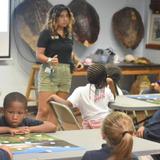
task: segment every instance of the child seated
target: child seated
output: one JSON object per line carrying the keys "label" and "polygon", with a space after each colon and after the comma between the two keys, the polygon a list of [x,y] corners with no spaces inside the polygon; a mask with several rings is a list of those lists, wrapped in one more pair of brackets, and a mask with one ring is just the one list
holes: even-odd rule
{"label": "child seated", "polygon": [[49,122],[45,121],[41,121],[28,118],[26,118],[27,108],[27,100],[25,96],[20,93],[16,92],[12,92],[5,96],[3,104],[4,109],[3,113],[4,115],[0,117],[0,133],[11,133],[12,135],[19,134],[25,134],[35,132],[55,132],[56,130],[56,126],[53,124]]}
{"label": "child seated", "polygon": [[[70,107],[75,107],[79,108],[80,111],[82,116],[83,121],[82,124],[83,128],[99,128],[105,116],[109,114],[111,110],[108,107],[109,102],[113,102],[114,100],[115,91],[114,84],[111,78],[107,78],[107,74],[105,66],[101,64],[94,64],[90,66],[89,67],[87,71],[87,78],[89,83],[85,86],[83,86],[76,88],[73,92],[68,98],[69,99],[65,100],[61,98],[56,95],[55,94],[49,97],[48,101],[52,100],[66,105]],[[106,86],[109,85],[109,87]]]}
{"label": "child seated", "polygon": [[158,81],[151,83],[150,88],[148,89],[144,89],[146,90],[142,91],[142,94],[147,94],[156,93],[160,93],[160,80],[156,80]]}
{"label": "child seated", "polygon": [[[122,76],[121,70],[120,67],[119,67],[114,64],[108,64],[106,65],[107,73],[108,77],[109,77],[113,80],[115,88],[116,95],[123,95],[124,90],[122,91],[119,86],[119,82]],[[127,94],[127,91],[125,91],[125,94]]]}
{"label": "child seated", "polygon": [[12,158],[12,154],[8,147],[4,146],[1,146],[0,149],[0,160],[11,160]]}
{"label": "child seated", "polygon": [[107,115],[108,116],[104,119],[102,127],[102,136],[104,140],[106,140],[107,143],[106,144],[102,144],[102,148],[99,150],[87,151],[82,158],[82,160],[138,160],[138,158],[132,155],[133,141],[134,126],[131,118],[126,114],[122,112],[112,112],[111,114]]}
{"label": "child seated", "polygon": [[[160,110],[156,111],[152,117],[147,121],[145,122],[144,126],[141,126],[137,131],[136,135],[139,137],[147,139],[153,141],[160,143],[160,111],[158,111]],[[154,155],[152,156],[154,160],[158,160],[160,159],[160,155]]]}

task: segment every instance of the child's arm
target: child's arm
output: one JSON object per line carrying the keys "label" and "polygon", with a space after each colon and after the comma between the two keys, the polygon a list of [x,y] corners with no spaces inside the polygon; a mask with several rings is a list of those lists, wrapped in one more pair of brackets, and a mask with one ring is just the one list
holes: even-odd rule
{"label": "child's arm", "polygon": [[73,106],[71,102],[60,97],[55,94],[54,94],[50,96],[47,101],[49,102],[50,101],[54,101],[65,105],[72,108]]}
{"label": "child's arm", "polygon": [[18,128],[14,128],[2,126],[0,128],[0,134],[11,133],[11,135],[15,135],[16,133],[17,131],[18,133]]}
{"label": "child's arm", "polygon": [[37,133],[46,132],[44,133],[55,132],[56,130],[56,125],[53,124],[53,123],[46,121],[44,121],[43,124],[42,124],[35,126],[29,126],[28,128],[31,134],[32,133]]}
{"label": "child's arm", "polygon": [[15,128],[7,127],[0,127],[0,134],[4,134],[9,133],[13,136],[17,134],[25,134],[30,133],[30,129],[29,131],[28,127],[19,127]]}
{"label": "child's arm", "polygon": [[107,77],[106,80],[107,84],[108,84],[111,91],[115,99],[116,95],[115,86],[113,80],[112,79]]}
{"label": "child's arm", "polygon": [[142,126],[137,130],[136,135],[137,136],[143,138],[144,134],[145,127],[143,126]]}
{"label": "child's arm", "polygon": [[[41,132],[55,132],[56,130],[56,125],[53,124],[53,123],[46,121],[42,122],[44,123],[38,125],[38,124],[34,126],[34,125],[14,128],[8,127],[0,127],[0,134],[11,133],[11,135],[22,134],[27,134],[33,132],[38,132],[36,133]],[[32,121],[28,122],[30,123],[34,122]]]}

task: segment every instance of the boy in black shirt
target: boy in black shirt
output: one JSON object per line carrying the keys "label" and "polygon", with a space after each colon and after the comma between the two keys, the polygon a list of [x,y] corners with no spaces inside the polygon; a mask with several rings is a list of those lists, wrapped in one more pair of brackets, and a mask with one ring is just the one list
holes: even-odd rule
{"label": "boy in black shirt", "polygon": [[45,121],[44,122],[42,121],[26,118],[27,108],[27,100],[25,96],[20,93],[16,92],[12,92],[5,96],[3,104],[4,110],[4,115],[0,117],[0,133],[11,133],[12,135],[19,134],[25,134],[35,132],[55,132],[56,130],[56,126],[53,124],[49,122]]}

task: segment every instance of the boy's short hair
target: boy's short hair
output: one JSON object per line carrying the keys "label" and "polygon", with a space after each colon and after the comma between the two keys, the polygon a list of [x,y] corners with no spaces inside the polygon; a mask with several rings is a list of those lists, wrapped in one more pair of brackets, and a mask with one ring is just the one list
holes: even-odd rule
{"label": "boy's short hair", "polygon": [[96,85],[101,83],[102,82],[106,82],[107,74],[107,73],[106,69],[104,65],[99,63],[95,63],[97,64],[92,64],[92,65],[88,67],[87,74],[87,78],[89,83],[94,84]]}
{"label": "boy's short hair", "polygon": [[4,99],[3,104],[4,109],[6,109],[8,106],[9,108],[9,106],[12,102],[17,101],[23,103],[24,106],[27,110],[27,101],[26,97],[22,94],[18,92],[12,92],[8,94],[7,94]]}

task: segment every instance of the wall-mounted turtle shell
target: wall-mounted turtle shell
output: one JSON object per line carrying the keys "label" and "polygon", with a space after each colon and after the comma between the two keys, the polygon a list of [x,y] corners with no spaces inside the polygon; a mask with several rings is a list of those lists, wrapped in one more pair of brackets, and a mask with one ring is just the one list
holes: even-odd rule
{"label": "wall-mounted turtle shell", "polygon": [[85,0],[72,0],[72,2],[68,5],[71,10],[73,14],[75,19],[74,30],[74,38],[81,43],[86,46],[88,46],[96,42],[97,39],[99,34],[100,26],[99,17],[95,9]]}
{"label": "wall-mounted turtle shell", "polygon": [[113,15],[112,20],[113,31],[115,36],[126,48],[130,48],[135,49],[139,44],[144,35],[144,28],[143,23],[141,17],[139,13],[136,9],[128,7],[125,7],[117,12]]}
{"label": "wall-mounted turtle shell", "polygon": [[17,6],[14,11],[14,24],[15,29],[19,34],[20,36],[29,47],[34,51],[36,50],[36,45],[39,34],[42,29],[42,28],[45,23],[46,19],[46,15],[48,11],[52,6],[47,0],[25,0]]}

